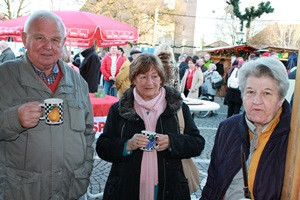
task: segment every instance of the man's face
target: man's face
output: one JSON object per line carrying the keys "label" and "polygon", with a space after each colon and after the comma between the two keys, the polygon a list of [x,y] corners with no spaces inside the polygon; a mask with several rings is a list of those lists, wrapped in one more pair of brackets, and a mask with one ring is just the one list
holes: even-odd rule
{"label": "man's face", "polygon": [[198,65],[201,66],[204,64],[204,60],[201,58],[197,60]]}
{"label": "man's face", "polygon": [[110,49],[110,51],[112,54],[116,54],[118,51],[117,47],[116,46],[112,46]]}
{"label": "man's face", "polygon": [[180,62],[184,62],[186,59],[187,58],[183,56],[180,58]]}
{"label": "man's face", "polygon": [[42,71],[51,69],[57,62],[61,54],[62,56],[63,45],[65,41],[63,30],[58,23],[53,20],[36,20],[32,22],[32,23],[29,29],[28,33],[22,32],[22,40],[24,45],[27,50],[27,54],[31,62]]}
{"label": "man's face", "polygon": [[210,56],[211,55],[207,54],[204,56],[205,62],[206,62],[210,60]]}

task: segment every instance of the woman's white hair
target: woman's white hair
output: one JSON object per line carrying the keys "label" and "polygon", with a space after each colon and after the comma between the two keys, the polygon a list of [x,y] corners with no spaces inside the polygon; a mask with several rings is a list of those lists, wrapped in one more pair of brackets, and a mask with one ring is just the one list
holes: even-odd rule
{"label": "woman's white hair", "polygon": [[64,24],[59,16],[58,17],[55,13],[45,10],[41,10],[36,12],[35,12],[29,16],[24,26],[24,31],[26,34],[29,30],[33,22],[37,20],[41,20],[56,21],[60,26],[62,30],[63,36],[64,39],[66,36],[66,29]]}
{"label": "woman's white hair", "polygon": [[209,69],[210,67],[214,70],[216,70],[217,67],[216,66],[214,63],[210,63],[209,65]]}
{"label": "woman's white hair", "polygon": [[243,64],[243,66],[239,69],[238,74],[239,89],[240,88],[242,95],[245,89],[247,80],[250,76],[259,77],[267,76],[273,79],[277,82],[278,86],[279,96],[281,100],[285,97],[289,87],[288,75],[287,74],[286,69],[282,62],[277,59],[269,57],[262,57],[255,60],[251,60]]}

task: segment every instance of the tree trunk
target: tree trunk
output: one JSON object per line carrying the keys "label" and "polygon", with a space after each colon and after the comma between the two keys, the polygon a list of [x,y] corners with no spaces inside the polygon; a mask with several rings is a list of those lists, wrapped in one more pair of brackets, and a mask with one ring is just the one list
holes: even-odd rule
{"label": "tree trunk", "polygon": [[247,43],[250,39],[250,27],[248,28],[246,28],[246,39],[245,39]]}
{"label": "tree trunk", "polygon": [[[300,93],[300,70],[297,71],[294,94],[294,98],[292,110],[291,127],[291,131],[289,137],[289,141],[287,153],[287,158],[285,168],[284,184],[283,187],[281,200],[300,200],[300,191],[299,193],[300,185],[300,130],[300,101],[299,97]],[[300,60],[298,56],[298,64],[299,66]]]}

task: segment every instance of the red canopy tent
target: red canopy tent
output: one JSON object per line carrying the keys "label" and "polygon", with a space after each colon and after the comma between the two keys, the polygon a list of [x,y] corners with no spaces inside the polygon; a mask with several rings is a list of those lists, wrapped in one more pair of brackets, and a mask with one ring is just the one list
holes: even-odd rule
{"label": "red canopy tent", "polygon": [[[93,45],[94,41],[97,41],[97,45],[100,47],[104,47],[118,45],[125,45],[130,41],[136,43],[138,40],[139,35],[137,29],[128,25],[107,17],[87,12],[77,11],[52,11],[56,14],[61,18],[66,27],[67,35],[67,39],[66,44],[72,46],[85,47],[89,47]],[[6,40],[11,36],[15,42],[21,42],[21,35],[25,22],[29,15],[13,19],[0,22],[0,40]]]}

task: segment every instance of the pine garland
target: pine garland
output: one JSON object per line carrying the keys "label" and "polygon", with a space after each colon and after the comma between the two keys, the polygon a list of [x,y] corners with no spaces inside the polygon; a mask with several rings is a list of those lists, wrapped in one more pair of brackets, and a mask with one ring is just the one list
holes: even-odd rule
{"label": "pine garland", "polygon": [[240,0],[228,0],[225,2],[229,5],[233,6],[233,12],[236,17],[240,20],[240,26],[241,24],[240,31],[243,31],[244,23],[245,20],[246,22],[246,28],[250,28],[251,24],[251,23],[254,19],[258,17],[259,19],[264,13],[269,14],[267,13],[272,13],[274,10],[274,8],[272,8],[269,1],[265,2],[260,2],[257,9],[254,8],[254,6],[249,7],[245,8],[245,13],[243,14],[241,14],[239,7]]}

